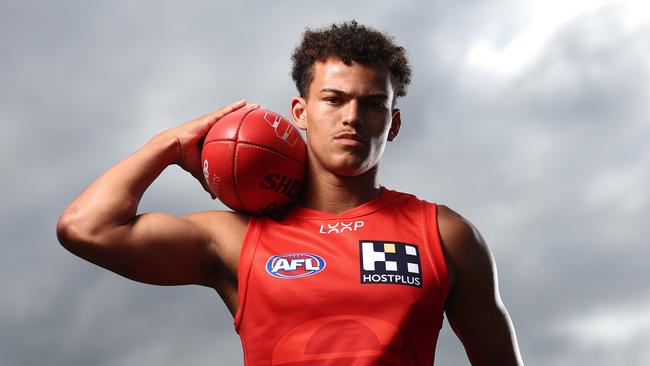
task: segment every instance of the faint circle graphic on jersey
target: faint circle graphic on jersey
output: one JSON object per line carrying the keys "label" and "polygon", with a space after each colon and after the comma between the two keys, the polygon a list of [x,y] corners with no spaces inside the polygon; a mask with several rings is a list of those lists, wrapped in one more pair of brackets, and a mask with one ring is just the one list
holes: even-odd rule
{"label": "faint circle graphic on jersey", "polygon": [[286,332],[274,347],[270,365],[348,365],[359,359],[376,361],[372,364],[386,366],[395,366],[404,365],[403,353],[406,345],[401,330],[396,325],[385,320],[371,317],[355,315],[335,315],[313,319],[298,325]]}
{"label": "faint circle graphic on jersey", "polygon": [[266,271],[272,276],[285,279],[306,277],[320,272],[325,268],[326,264],[325,260],[318,255],[305,253],[292,253],[288,254],[275,255],[269,258],[266,264]]}

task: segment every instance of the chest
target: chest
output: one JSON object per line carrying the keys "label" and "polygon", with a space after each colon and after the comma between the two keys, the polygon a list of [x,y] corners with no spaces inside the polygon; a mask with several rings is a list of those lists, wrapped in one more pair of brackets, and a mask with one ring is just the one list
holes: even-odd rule
{"label": "chest", "polygon": [[265,219],[253,221],[246,236],[239,264],[239,309],[235,317],[235,328],[241,335],[249,364],[279,364],[291,362],[297,365],[344,365],[353,364],[419,365],[432,363],[432,349],[442,322],[444,293],[435,259],[431,238],[426,221],[426,213],[418,208],[404,209],[395,207],[344,219],[334,218],[298,218],[276,221]]}
{"label": "chest", "polygon": [[336,312],[357,310],[366,314],[369,307],[387,309],[427,307],[437,289],[424,228],[418,217],[401,217],[397,216],[390,217],[349,219],[345,220],[312,220],[300,222],[270,223],[262,227],[251,262],[249,289],[251,294],[272,304],[279,311],[290,311],[297,306]]}

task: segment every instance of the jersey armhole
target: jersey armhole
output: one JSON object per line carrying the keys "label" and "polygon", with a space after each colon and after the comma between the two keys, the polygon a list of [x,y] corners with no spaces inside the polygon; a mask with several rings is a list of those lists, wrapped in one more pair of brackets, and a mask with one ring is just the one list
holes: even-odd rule
{"label": "jersey armhole", "polygon": [[434,203],[424,202],[425,221],[426,233],[429,246],[433,259],[435,274],[441,288],[443,299],[443,304],[446,299],[449,291],[449,277],[447,265],[442,247],[442,242],[440,237],[437,214],[437,204]]}
{"label": "jersey armhole", "polygon": [[240,249],[240,254],[238,262],[238,283],[237,288],[238,308],[233,321],[234,327],[236,332],[239,333],[243,312],[245,307],[248,287],[248,281],[257,244],[262,224],[261,220],[254,216],[250,216],[245,236]]}

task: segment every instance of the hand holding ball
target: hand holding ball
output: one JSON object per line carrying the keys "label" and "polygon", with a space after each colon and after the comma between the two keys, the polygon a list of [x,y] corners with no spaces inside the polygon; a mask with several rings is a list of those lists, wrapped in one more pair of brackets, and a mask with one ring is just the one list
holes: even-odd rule
{"label": "hand holding ball", "polygon": [[201,159],[203,166],[203,174],[210,189],[222,202],[233,210],[257,214],[261,214],[281,208],[295,199],[302,186],[305,172],[306,152],[306,145],[297,129],[286,119],[277,113],[261,108],[243,108],[230,113],[221,118],[209,131],[204,142]]}

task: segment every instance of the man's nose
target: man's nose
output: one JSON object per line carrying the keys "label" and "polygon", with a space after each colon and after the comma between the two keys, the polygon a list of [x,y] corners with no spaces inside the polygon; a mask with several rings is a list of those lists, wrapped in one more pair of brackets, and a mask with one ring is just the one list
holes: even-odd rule
{"label": "man's nose", "polygon": [[354,126],[359,124],[362,118],[361,113],[361,108],[360,104],[357,100],[353,99],[346,103],[343,113],[343,119],[342,121],[344,125]]}

